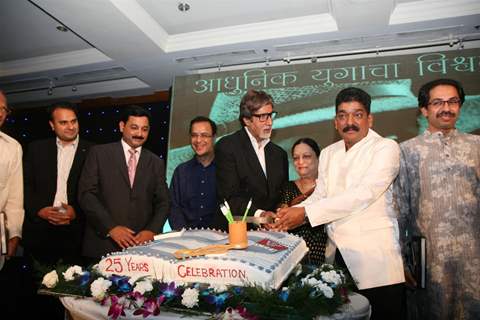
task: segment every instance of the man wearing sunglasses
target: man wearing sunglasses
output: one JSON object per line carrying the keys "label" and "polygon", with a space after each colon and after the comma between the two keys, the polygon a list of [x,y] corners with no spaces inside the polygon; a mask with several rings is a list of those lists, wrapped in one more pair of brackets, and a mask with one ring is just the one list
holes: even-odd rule
{"label": "man wearing sunglasses", "polygon": [[418,319],[475,319],[480,313],[480,238],[479,234],[480,216],[480,137],[460,132],[455,128],[465,96],[462,86],[457,81],[449,79],[438,79],[422,86],[419,92],[418,99],[420,110],[429,123],[426,131],[416,137],[400,144],[401,151],[400,172],[395,185],[398,206],[400,210],[399,220],[402,237],[409,236],[401,243],[406,243],[412,235],[426,238],[426,275],[424,284],[411,281],[411,286],[425,287],[409,294],[407,304],[410,313]]}
{"label": "man wearing sunglasses", "polygon": [[[217,169],[216,173],[217,183],[217,194],[220,202],[227,200],[233,215],[243,215],[250,199],[253,200],[248,215],[260,216],[263,212],[274,212],[279,199],[279,192],[282,184],[288,181],[288,162],[287,153],[277,145],[270,141],[273,123],[276,114],[272,97],[264,91],[249,90],[241,100],[239,114],[239,118],[242,128],[234,133],[223,138],[216,144],[215,151]],[[226,229],[228,221],[218,212],[213,226],[222,229]]]}

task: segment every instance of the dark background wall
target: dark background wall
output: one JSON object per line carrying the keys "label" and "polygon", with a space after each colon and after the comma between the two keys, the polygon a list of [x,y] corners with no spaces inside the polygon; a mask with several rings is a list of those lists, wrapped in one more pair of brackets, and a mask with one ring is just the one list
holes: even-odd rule
{"label": "dark background wall", "polygon": [[[170,108],[168,98],[164,93],[150,96],[138,97],[123,99],[98,99],[78,102],[79,112],[80,136],[85,139],[98,144],[107,143],[120,140],[121,135],[118,126],[120,116],[123,109],[130,104],[135,104],[143,107],[152,113],[152,118],[151,129],[148,140],[144,146],[162,158],[166,159],[168,143]],[[19,141],[22,145],[24,149],[31,141],[55,136],[48,123],[49,117],[46,111],[47,106],[28,109],[17,109],[12,105],[13,112],[9,116],[2,130]]]}

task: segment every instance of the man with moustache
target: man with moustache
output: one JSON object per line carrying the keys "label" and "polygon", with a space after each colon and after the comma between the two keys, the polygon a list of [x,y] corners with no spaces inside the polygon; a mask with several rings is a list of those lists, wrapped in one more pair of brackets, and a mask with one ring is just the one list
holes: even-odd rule
{"label": "man with moustache", "polygon": [[[270,141],[272,130],[273,120],[276,114],[272,97],[264,91],[249,90],[242,99],[240,105],[239,118],[242,128],[234,133],[223,138],[216,144],[215,153],[217,170],[216,174],[217,182],[217,192],[220,203],[227,199],[233,215],[243,215],[248,203],[252,198],[252,204],[248,214],[257,216],[270,214],[275,210],[280,198],[280,190],[282,186],[288,179],[288,160],[287,153],[277,145]],[[217,210],[217,216],[214,223],[215,228],[227,229],[227,221]]]}
{"label": "man with moustache", "polygon": [[191,120],[189,129],[191,145],[195,155],[192,159],[179,165],[175,170],[172,179],[170,187],[170,194],[172,203],[169,217],[169,221],[172,228],[178,230],[184,228],[196,228],[209,227],[217,209],[215,169],[214,154],[214,144],[216,132],[216,124],[209,118],[202,116],[198,116]]}
{"label": "man with moustache", "polygon": [[337,249],[335,259],[339,265],[345,265],[355,281],[359,292],[368,298],[372,307],[372,319],[401,319],[404,274],[398,236],[398,227],[392,197],[393,182],[398,173],[400,151],[396,142],[382,137],[372,130],[373,117],[370,113],[371,98],[365,91],[352,87],[341,90],[336,98],[335,128],[343,139],[321,150],[317,183],[314,193],[297,207],[279,209],[273,229],[288,230],[293,229],[305,223],[310,223],[312,227],[325,224],[331,246],[335,245]]}
{"label": "man with moustache", "polygon": [[124,111],[119,123],[119,128],[122,135],[121,141],[92,147],[87,157],[79,185],[79,202],[86,215],[87,221],[83,246],[83,254],[94,261],[108,253],[153,240],[154,235],[161,232],[169,211],[169,197],[168,190],[165,180],[165,168],[163,160],[148,150],[142,147],[147,139],[150,130],[151,114],[146,110],[138,106],[129,106]]}
{"label": "man with moustache", "polygon": [[[39,263],[44,267],[52,268],[60,260],[68,264],[82,264],[81,249],[85,220],[83,213],[77,202],[77,190],[79,177],[89,148],[91,143],[79,138],[79,126],[76,106],[68,103],[58,103],[51,106],[47,111],[50,116],[49,124],[56,137],[32,142],[27,148],[24,161],[25,215],[22,244],[25,249],[25,255],[33,268]],[[49,319],[63,319],[65,310],[57,298],[45,296],[35,296],[29,301],[37,306],[40,314]],[[39,274],[42,270],[36,270]]]}
{"label": "man with moustache", "polygon": [[418,95],[418,102],[422,115],[427,118],[428,128],[424,133],[400,144],[401,152],[400,173],[395,185],[397,202],[400,210],[400,225],[402,235],[426,237],[426,288],[408,295],[409,314],[418,319],[477,319],[480,314],[480,238],[479,234],[480,216],[480,137],[460,132],[455,128],[465,96],[461,83],[451,79],[438,79],[425,84],[421,88]]}

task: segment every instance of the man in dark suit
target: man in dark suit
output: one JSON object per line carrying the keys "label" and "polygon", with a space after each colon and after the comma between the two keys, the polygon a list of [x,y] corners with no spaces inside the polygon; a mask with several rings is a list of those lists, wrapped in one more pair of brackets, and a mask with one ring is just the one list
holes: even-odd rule
{"label": "man in dark suit", "polygon": [[[233,215],[243,215],[248,203],[252,198],[252,204],[248,215],[262,216],[267,212],[275,211],[279,200],[279,192],[281,187],[288,179],[288,157],[286,152],[277,145],[270,141],[272,130],[273,120],[276,114],[272,97],[263,91],[249,90],[241,100],[239,120],[243,128],[230,135],[224,137],[216,144],[215,151],[217,169],[216,173],[217,185],[217,192],[220,202],[227,199]],[[213,225],[217,228],[226,229],[227,225],[226,219],[219,212]]]}
{"label": "man in dark suit", "polygon": [[153,236],[161,232],[169,211],[169,196],[165,178],[165,168],[163,160],[142,146],[148,138],[151,115],[147,110],[137,106],[130,106],[125,110],[119,123],[122,139],[118,142],[96,146],[92,148],[86,160],[79,184],[79,202],[86,215],[87,221],[83,246],[84,255],[93,259],[98,259],[108,253],[153,240]]}
{"label": "man in dark suit", "polygon": [[25,218],[23,226],[23,237],[22,241],[26,254],[42,264],[52,266],[61,259],[67,263],[81,264],[81,248],[85,218],[77,202],[77,190],[79,177],[89,148],[91,143],[79,138],[79,126],[76,106],[66,103],[58,103],[49,108],[50,119],[49,123],[57,138],[35,141],[28,146],[24,161]]}
{"label": "man in dark suit", "polygon": [[[25,219],[23,225],[23,234],[22,243],[25,249],[25,255],[31,268],[36,269],[36,261],[45,267],[51,268],[60,260],[69,264],[82,264],[81,249],[85,219],[76,199],[79,176],[89,148],[92,144],[79,138],[79,126],[76,106],[66,103],[58,103],[49,108],[50,119],[49,124],[57,137],[33,142],[28,146],[24,161],[24,195]],[[36,294],[36,285],[33,284],[29,303],[39,312],[39,316],[50,319],[63,319],[65,310],[57,298],[46,296],[40,296]],[[32,284],[41,280],[32,278]],[[41,269],[36,272],[44,271]]]}

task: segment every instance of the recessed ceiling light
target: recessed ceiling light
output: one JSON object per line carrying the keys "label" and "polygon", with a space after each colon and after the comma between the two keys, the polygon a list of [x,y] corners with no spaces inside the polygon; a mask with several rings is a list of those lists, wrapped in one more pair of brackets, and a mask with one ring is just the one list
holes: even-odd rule
{"label": "recessed ceiling light", "polygon": [[64,32],[68,32],[69,30],[68,28],[62,25],[59,25],[55,28],[59,31]]}
{"label": "recessed ceiling light", "polygon": [[182,12],[186,12],[190,9],[190,5],[186,2],[180,2],[178,5],[178,10]]}

